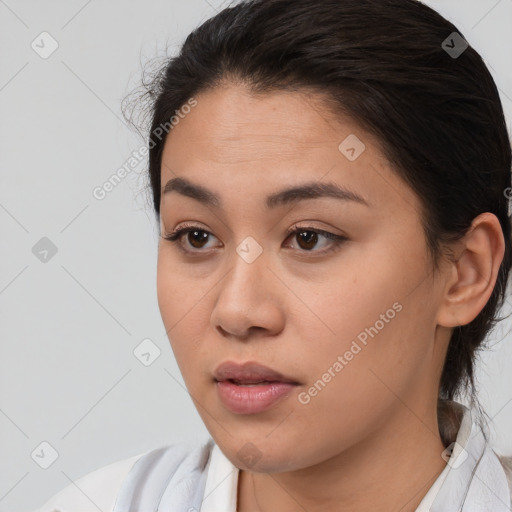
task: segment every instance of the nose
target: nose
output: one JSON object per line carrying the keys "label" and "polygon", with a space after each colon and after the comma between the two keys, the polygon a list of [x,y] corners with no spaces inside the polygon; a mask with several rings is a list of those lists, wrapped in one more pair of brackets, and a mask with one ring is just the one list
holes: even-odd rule
{"label": "nose", "polygon": [[255,260],[250,263],[246,261],[235,252],[231,268],[219,283],[211,317],[211,324],[221,335],[227,338],[235,338],[243,340],[256,336],[273,336],[277,334],[283,329],[285,317],[284,310],[286,301],[284,296],[286,289],[269,266],[264,252]]}

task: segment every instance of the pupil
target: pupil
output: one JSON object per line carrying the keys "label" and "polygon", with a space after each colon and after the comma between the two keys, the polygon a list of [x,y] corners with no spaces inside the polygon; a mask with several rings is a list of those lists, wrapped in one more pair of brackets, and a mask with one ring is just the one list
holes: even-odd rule
{"label": "pupil", "polygon": [[[190,237],[192,234],[195,238],[199,232],[203,234],[202,239],[202,241],[206,241],[206,239],[208,235],[205,231],[199,230],[189,231],[189,240],[190,242]],[[192,245],[196,248],[202,248],[201,241],[200,239],[197,246],[196,244],[197,240],[194,238],[192,238],[191,245]]]}
{"label": "pupil", "polygon": [[[312,231],[303,231],[299,233],[300,240],[304,240],[305,239],[306,244],[306,248],[309,249],[313,248],[315,246],[317,237],[317,233],[316,233]],[[309,237],[308,238],[307,233],[311,233]]]}

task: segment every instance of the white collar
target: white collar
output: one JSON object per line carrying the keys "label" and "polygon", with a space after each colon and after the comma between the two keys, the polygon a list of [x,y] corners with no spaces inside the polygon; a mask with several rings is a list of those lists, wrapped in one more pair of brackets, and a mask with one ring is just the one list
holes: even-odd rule
{"label": "white collar", "polygon": [[471,410],[464,406],[464,413],[456,440],[452,445],[453,451],[447,465],[444,481],[437,491],[432,493],[432,503],[430,507],[431,512],[459,511],[464,512],[511,512],[511,496],[505,472],[498,457],[487,442],[480,427],[473,421]]}
{"label": "white collar", "polygon": [[239,468],[235,467],[215,443],[207,466],[207,478],[202,502],[200,512],[236,512],[237,502],[237,495]]}
{"label": "white collar", "polygon": [[[497,456],[486,442],[481,429],[473,422],[470,408],[464,407],[464,413],[456,440],[450,447],[452,451],[446,466],[417,507],[416,512],[502,512],[510,512],[511,497],[505,474]],[[207,466],[207,478],[200,512],[236,512],[239,469],[233,465],[215,443]]]}

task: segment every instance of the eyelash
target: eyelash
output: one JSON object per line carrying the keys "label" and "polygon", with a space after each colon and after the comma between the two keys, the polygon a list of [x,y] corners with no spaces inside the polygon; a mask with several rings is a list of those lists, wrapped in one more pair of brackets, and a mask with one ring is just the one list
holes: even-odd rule
{"label": "eyelash", "polygon": [[[344,236],[334,234],[330,232],[306,226],[295,226],[287,230],[287,239],[292,235],[304,232],[312,232],[323,236],[333,242],[329,248],[320,251],[310,250],[300,250],[298,251],[307,253],[309,252],[318,253],[322,255],[329,253],[338,249],[344,242],[348,241],[348,238]],[[164,239],[178,245],[180,250],[187,254],[199,254],[208,252],[200,249],[190,250],[184,248],[180,242],[182,237],[188,233],[194,231],[199,231],[210,234],[213,234],[197,225],[184,225],[183,227],[163,236]]]}

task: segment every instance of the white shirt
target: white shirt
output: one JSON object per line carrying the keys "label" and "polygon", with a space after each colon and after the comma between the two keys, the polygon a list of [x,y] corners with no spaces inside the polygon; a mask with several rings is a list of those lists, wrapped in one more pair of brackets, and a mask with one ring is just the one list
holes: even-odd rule
{"label": "white shirt", "polygon": [[[158,448],[114,463],[92,472],[66,487],[35,512],[95,512],[99,509],[105,512],[236,512],[237,492],[239,469],[230,462],[213,440],[209,439],[206,443],[192,448],[185,443]],[[480,429],[472,420],[471,411],[466,407],[453,450],[446,466],[417,507],[416,512],[510,512],[512,508],[511,492],[505,471],[498,457],[486,442]]]}

